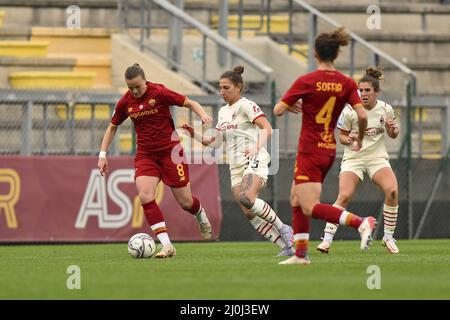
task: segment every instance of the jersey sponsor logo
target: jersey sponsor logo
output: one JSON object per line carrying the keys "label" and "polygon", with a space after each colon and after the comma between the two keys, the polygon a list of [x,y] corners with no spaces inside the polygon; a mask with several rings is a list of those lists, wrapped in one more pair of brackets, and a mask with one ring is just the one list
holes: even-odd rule
{"label": "jersey sponsor logo", "polygon": [[233,130],[237,130],[237,124],[232,124],[228,122],[223,122],[225,123],[221,124],[219,129],[220,131]]}
{"label": "jersey sponsor logo", "polygon": [[365,134],[367,136],[373,137],[379,135],[379,134],[383,134],[385,130],[381,127],[382,128],[370,128],[366,129]]}
{"label": "jersey sponsor logo", "polygon": [[133,119],[137,119],[137,118],[142,116],[146,116],[158,113],[158,109],[154,108],[156,109],[152,109],[144,111],[137,112],[130,114],[130,118]]}
{"label": "jersey sponsor logo", "polygon": [[316,91],[323,92],[342,92],[343,88],[342,84],[341,83],[325,82],[320,82],[320,81],[316,83]]}
{"label": "jersey sponsor logo", "polygon": [[328,131],[325,131],[321,133],[321,137],[324,142],[329,143],[333,141],[334,139],[334,135],[333,133]]}
{"label": "jersey sponsor logo", "polygon": [[329,149],[336,149],[336,144],[334,143],[330,143],[318,142],[317,146],[318,148]]}

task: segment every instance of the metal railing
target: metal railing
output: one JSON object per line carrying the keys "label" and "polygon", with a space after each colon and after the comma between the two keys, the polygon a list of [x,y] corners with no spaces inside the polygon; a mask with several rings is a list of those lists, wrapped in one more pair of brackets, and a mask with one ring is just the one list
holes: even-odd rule
{"label": "metal railing", "polygon": [[[264,80],[268,100],[270,100],[270,91],[271,87],[273,70],[269,67],[256,59],[232,43],[186,13],[181,9],[183,6],[183,1],[177,0],[178,7],[164,0],[140,0],[138,6],[134,8],[139,9],[140,17],[140,21],[136,24],[129,23],[127,17],[130,10],[132,1],[128,0],[119,0],[119,8],[121,24],[125,30],[132,29],[140,29],[140,38],[136,40],[142,50],[147,49],[168,63],[169,67],[182,73],[199,83],[202,88],[211,93],[218,94],[218,90],[207,82],[207,40],[210,40],[220,48],[218,52],[226,52],[231,55],[231,65],[238,59],[254,69],[261,75]],[[189,70],[187,67],[183,66],[180,60],[180,55],[182,44],[182,35],[183,29],[180,22],[197,31],[202,35],[202,69],[200,77]],[[170,32],[168,46],[167,55],[163,54],[151,46],[145,43],[146,39],[150,38],[152,28],[168,28]],[[151,12],[155,5],[171,16],[171,23],[166,25],[156,25],[152,23]]]}
{"label": "metal railing", "polygon": [[[341,27],[343,25],[318,10],[311,5],[302,0],[288,0],[286,10],[289,18],[288,23],[287,44],[289,49],[289,53],[297,52],[303,55],[303,53],[295,48],[295,32],[293,26],[293,16],[297,9],[294,5],[299,6],[309,14],[308,25],[308,55],[304,57],[308,58],[308,71],[314,71],[316,62],[313,56],[314,42],[318,32],[318,23],[319,19],[331,26],[335,28]],[[390,55],[371,44],[354,32],[349,30],[352,38],[350,45],[349,66],[349,72],[352,77],[355,73],[355,44],[359,44],[371,53],[370,61],[375,66],[380,66],[380,59],[383,59],[411,78],[412,84],[413,96],[416,92],[416,73],[408,67]],[[261,0],[261,7],[265,7],[265,16],[267,27],[266,33],[280,42],[285,42],[278,36],[271,32],[272,0]],[[242,9],[242,0],[238,4],[238,27],[239,35],[241,35],[243,30],[248,30],[248,27],[244,27],[242,23],[244,12]],[[279,13],[285,7],[280,7],[276,9]]]}

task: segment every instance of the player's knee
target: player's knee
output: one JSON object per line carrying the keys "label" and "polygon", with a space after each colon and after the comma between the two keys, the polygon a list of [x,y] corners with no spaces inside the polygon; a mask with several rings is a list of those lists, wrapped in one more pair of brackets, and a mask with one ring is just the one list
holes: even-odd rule
{"label": "player's knee", "polygon": [[340,204],[339,205],[345,208],[347,207],[351,199],[351,195],[344,193],[339,193],[338,197],[336,202]]}
{"label": "player's knee", "polygon": [[242,192],[239,197],[239,201],[244,207],[248,209],[252,208],[254,204],[254,200],[249,193],[245,192]]}
{"label": "player's knee", "polygon": [[144,204],[148,203],[155,200],[154,194],[150,193],[152,192],[144,191],[140,191],[138,195],[141,203]]}
{"label": "player's knee", "polygon": [[312,215],[312,213],[313,207],[309,205],[304,205],[306,206],[301,206],[302,211],[305,216],[311,217]]}
{"label": "player's knee", "polygon": [[386,189],[385,192],[386,197],[390,200],[397,200],[398,196],[398,192],[396,187],[394,186]]}
{"label": "player's knee", "polygon": [[299,205],[299,201],[296,195],[295,194],[291,194],[290,197],[290,203],[291,207],[298,207]]}

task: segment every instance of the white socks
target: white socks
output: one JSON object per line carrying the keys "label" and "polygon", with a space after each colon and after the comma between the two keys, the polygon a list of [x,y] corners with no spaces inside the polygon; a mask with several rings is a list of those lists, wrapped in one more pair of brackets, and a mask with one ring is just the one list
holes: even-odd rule
{"label": "white socks", "polygon": [[394,207],[388,206],[385,204],[383,208],[384,226],[384,239],[391,238],[392,238],[396,227],[397,218],[398,210],[398,206]]}
{"label": "white socks", "polygon": [[275,243],[281,248],[285,248],[285,243],[282,239],[277,229],[273,227],[274,226],[257,216],[253,218],[250,222],[257,232],[262,235],[266,239]]}
{"label": "white socks", "polygon": [[161,244],[171,244],[171,242],[168,235],[166,227],[165,222],[161,222],[151,226],[152,231],[154,232]]}
{"label": "white socks", "polygon": [[258,198],[257,198],[252,208],[250,208],[250,211],[263,219],[268,222],[274,225],[277,230],[280,231],[284,224],[283,223],[278,217],[271,207],[264,201]]}

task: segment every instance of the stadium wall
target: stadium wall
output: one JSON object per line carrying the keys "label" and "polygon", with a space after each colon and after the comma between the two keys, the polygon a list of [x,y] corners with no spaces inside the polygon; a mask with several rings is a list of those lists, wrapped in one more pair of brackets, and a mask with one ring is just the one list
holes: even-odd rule
{"label": "stadium wall", "polygon": [[[0,161],[0,242],[96,242],[127,241],[132,234],[144,232],[154,235],[150,230],[143,214],[134,181],[134,166],[133,157],[112,157],[108,158],[110,171],[103,178],[96,167],[97,157],[29,157],[1,156]],[[217,165],[190,165],[190,179],[193,193],[197,196],[208,213],[212,226],[213,239],[218,239],[220,231],[222,216],[221,211],[217,169]],[[167,227],[173,241],[181,241],[202,240],[195,218],[181,208],[175,200],[169,188],[160,183],[156,195],[156,200],[165,216]]]}

